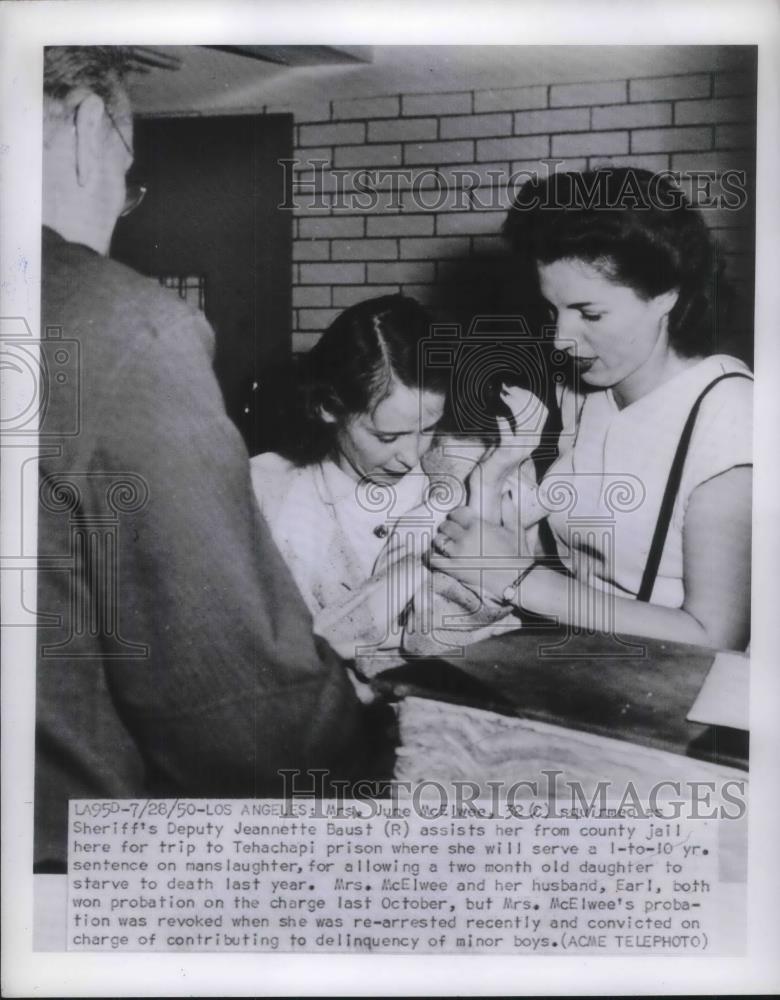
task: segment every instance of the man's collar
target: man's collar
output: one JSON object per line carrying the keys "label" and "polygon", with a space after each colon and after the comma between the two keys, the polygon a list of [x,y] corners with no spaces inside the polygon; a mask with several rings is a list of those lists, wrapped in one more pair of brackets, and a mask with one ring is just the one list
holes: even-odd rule
{"label": "man's collar", "polygon": [[97,250],[82,243],[74,243],[67,240],[58,231],[43,223],[42,228],[42,244],[44,248],[48,247],[53,248],[66,245],[79,248],[87,251],[93,255],[98,256]]}

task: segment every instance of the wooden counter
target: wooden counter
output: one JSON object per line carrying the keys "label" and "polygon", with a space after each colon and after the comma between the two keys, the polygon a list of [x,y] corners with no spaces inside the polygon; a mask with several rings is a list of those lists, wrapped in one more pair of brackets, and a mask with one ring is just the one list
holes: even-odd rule
{"label": "wooden counter", "polygon": [[696,646],[641,638],[566,634],[558,630],[522,630],[482,641],[442,659],[413,661],[377,676],[374,683],[383,694],[396,698],[412,695],[490,709],[497,712],[621,740],[747,771],[749,737],[742,731],[705,726],[685,720],[713,662],[714,651]]}

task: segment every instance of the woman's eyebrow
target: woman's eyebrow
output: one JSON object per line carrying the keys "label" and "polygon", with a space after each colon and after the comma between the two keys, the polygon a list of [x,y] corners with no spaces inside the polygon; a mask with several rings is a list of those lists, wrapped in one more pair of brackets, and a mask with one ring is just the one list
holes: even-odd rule
{"label": "woman's eyebrow", "polygon": [[[584,301],[580,302],[566,303],[565,308],[574,309],[572,308],[580,309],[590,307],[604,308],[601,303],[592,301]],[[542,296],[542,301],[547,305],[554,309],[556,308],[549,300]]]}
{"label": "woman's eyebrow", "polygon": [[[380,429],[375,427],[372,432],[378,436],[402,436],[414,433],[414,429],[394,430],[388,430]],[[428,426],[421,428],[422,433],[432,432],[440,422],[442,418],[440,417]]]}

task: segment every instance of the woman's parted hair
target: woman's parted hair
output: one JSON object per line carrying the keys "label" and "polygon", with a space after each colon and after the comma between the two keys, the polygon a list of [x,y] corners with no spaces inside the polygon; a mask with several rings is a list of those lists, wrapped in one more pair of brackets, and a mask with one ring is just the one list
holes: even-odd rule
{"label": "woman's parted hair", "polygon": [[[392,390],[394,384],[445,393],[449,387],[450,373],[447,368],[432,367],[424,363],[424,342],[430,333],[430,315],[415,299],[398,294],[365,300],[348,308],[334,320],[311,350],[297,359],[291,409],[287,416],[288,439],[282,449],[284,455],[301,466],[320,461],[332,453],[338,423],[352,416],[373,410]],[[336,424],[323,420],[323,409],[336,418]]]}
{"label": "woman's parted hair", "polygon": [[722,279],[718,279],[714,246],[704,218],[666,174],[654,174],[641,168],[604,168],[581,173],[566,172],[527,181],[520,190],[503,226],[503,233],[533,275],[535,262],[549,263],[563,259],[584,259],[612,281],[631,287],[639,296],[648,299],[676,288],[680,297],[669,315],[669,344],[684,357],[712,353],[716,345],[715,315],[719,286],[721,295],[727,290]]}

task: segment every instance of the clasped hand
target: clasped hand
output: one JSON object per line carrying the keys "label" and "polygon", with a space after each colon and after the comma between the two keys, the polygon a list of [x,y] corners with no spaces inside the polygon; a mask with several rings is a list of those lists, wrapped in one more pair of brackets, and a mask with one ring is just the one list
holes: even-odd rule
{"label": "clasped hand", "polygon": [[503,600],[503,591],[517,577],[523,558],[522,532],[517,533],[501,525],[481,520],[477,512],[469,507],[461,507],[452,511],[440,526],[432,544],[430,567],[452,576],[481,597],[500,604]]}
{"label": "clasped hand", "polygon": [[527,390],[504,385],[500,396],[513,415],[512,427],[507,418],[497,417],[501,443],[492,453],[484,457],[469,479],[469,505],[452,511],[440,526],[432,544],[430,567],[454,577],[484,600],[503,603],[503,593],[527,564],[530,553],[526,551],[525,530],[512,518],[512,528],[499,523],[502,517],[502,485],[510,473],[526,460],[538,445],[548,410],[540,399]]}

